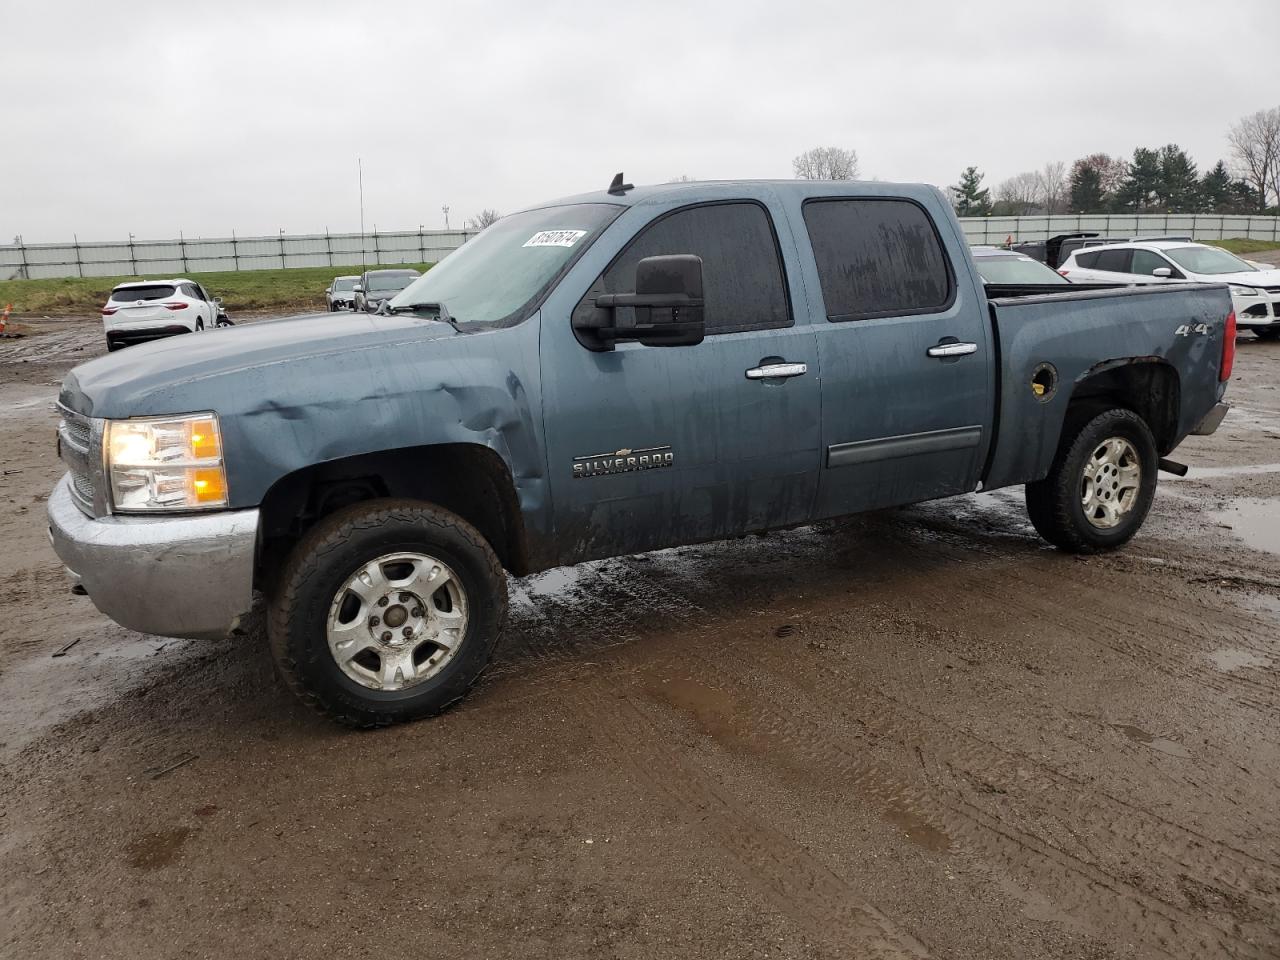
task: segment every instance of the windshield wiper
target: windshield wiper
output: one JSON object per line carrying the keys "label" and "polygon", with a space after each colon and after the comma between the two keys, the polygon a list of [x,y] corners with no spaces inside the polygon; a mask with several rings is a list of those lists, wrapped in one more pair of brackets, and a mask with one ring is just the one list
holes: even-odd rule
{"label": "windshield wiper", "polygon": [[430,310],[437,313],[437,319],[450,325],[459,333],[460,330],[457,319],[450,314],[444,302],[438,301],[434,302],[425,302],[388,307],[388,312],[392,314]]}

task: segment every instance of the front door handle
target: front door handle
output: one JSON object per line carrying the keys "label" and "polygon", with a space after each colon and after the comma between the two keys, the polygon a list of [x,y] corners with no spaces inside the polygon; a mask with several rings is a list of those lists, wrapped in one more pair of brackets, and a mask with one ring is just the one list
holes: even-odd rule
{"label": "front door handle", "polygon": [[807,373],[807,364],[802,362],[791,363],[787,362],[765,364],[745,370],[746,378],[752,380],[777,379],[789,378],[803,375]]}
{"label": "front door handle", "polygon": [[927,355],[933,358],[954,358],[973,354],[978,350],[978,344],[971,342],[946,342],[928,348]]}

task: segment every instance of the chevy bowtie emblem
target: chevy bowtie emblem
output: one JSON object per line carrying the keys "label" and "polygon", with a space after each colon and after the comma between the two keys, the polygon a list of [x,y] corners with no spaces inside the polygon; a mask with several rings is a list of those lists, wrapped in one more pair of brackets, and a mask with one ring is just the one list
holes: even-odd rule
{"label": "chevy bowtie emblem", "polygon": [[652,469],[673,466],[674,455],[669,445],[649,448],[620,448],[611,454],[589,455],[574,458],[572,470],[574,478],[585,478]]}

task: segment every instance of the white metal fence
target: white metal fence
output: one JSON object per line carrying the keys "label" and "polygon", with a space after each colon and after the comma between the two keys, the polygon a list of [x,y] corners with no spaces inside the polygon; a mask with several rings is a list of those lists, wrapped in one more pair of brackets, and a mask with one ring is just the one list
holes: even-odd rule
{"label": "white metal fence", "polygon": [[[153,241],[23,244],[0,245],[0,279],[158,275],[305,267],[341,267],[362,264],[435,262],[463,244],[475,231],[460,230],[313,235]],[[1042,240],[1061,233],[1095,231],[1107,236],[1189,235],[1196,239],[1248,238],[1280,242],[1280,218],[1207,214],[1103,215],[961,218],[966,238],[973,244],[1000,244],[1010,237],[1015,241]]]}
{"label": "white metal fence", "polygon": [[1006,217],[960,218],[965,234],[971,244],[1001,244],[1011,237],[1015,242],[1042,240],[1055,235],[1089,231],[1112,237],[1167,235],[1189,236],[1198,240],[1245,238],[1280,242],[1280,217],[1203,214],[1153,214],[1137,215],[1101,214],[1097,215],[1070,215]]}
{"label": "white metal fence", "polygon": [[457,230],[453,231],[417,231],[261,237],[152,241],[133,240],[119,242],[16,244],[0,245],[0,279],[180,275],[208,272],[313,267],[339,267],[356,265],[435,262],[460,246],[476,231]]}

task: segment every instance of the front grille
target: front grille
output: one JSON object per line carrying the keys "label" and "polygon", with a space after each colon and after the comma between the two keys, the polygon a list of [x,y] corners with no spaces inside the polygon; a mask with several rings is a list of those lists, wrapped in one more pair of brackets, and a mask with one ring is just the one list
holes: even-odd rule
{"label": "front grille", "polygon": [[60,405],[61,420],[59,430],[61,456],[71,475],[71,490],[73,498],[84,512],[93,515],[97,489],[97,478],[100,471],[95,469],[95,464],[101,455],[100,449],[95,452],[94,425],[90,419]]}
{"label": "front grille", "polygon": [[91,429],[87,420],[69,411],[63,410],[63,417],[62,424],[66,430],[68,437],[84,450],[87,451],[90,443],[91,435]]}

